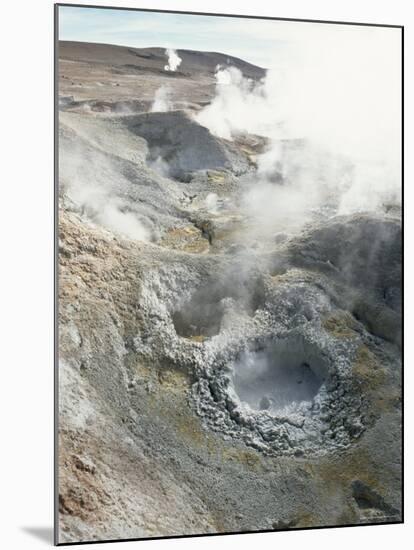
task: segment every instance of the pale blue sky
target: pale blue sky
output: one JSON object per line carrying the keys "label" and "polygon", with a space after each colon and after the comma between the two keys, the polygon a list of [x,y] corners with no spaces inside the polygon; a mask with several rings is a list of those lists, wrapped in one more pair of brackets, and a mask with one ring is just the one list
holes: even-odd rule
{"label": "pale blue sky", "polygon": [[118,10],[85,8],[61,6],[59,10],[59,39],[107,43],[137,47],[158,46],[179,49],[193,49],[207,51],[217,51],[233,55],[263,66],[268,66],[275,53],[283,44],[285,40],[280,34],[289,23],[274,21],[220,17]]}
{"label": "pale blue sky", "polygon": [[[135,47],[144,47],[157,46],[167,48],[222,52],[238,57],[267,68],[278,65],[284,57],[289,67],[296,58],[306,58],[311,50],[317,50],[318,54],[327,52],[335,56],[337,50],[341,58],[345,50],[350,59],[358,59],[367,49],[375,53],[385,48],[385,56],[395,49],[390,46],[400,45],[400,29],[306,22],[195,15],[124,10],[59,6],[59,36],[61,40],[71,40],[114,44]],[[373,56],[379,59],[382,53]],[[369,59],[371,64],[378,59]]]}

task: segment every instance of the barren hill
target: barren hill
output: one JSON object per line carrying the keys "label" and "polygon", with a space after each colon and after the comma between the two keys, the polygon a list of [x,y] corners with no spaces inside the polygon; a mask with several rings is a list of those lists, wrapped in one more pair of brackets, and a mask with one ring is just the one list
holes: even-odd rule
{"label": "barren hill", "polygon": [[[200,113],[222,122],[232,101],[227,94],[219,115],[210,115],[220,90],[213,72],[218,64],[235,66],[250,78],[263,78],[265,70],[233,57],[213,52],[177,51],[182,61],[177,71],[164,70],[167,59],[164,48],[137,49],[104,44],[61,42],[59,46],[59,504],[59,543],[393,522],[401,519],[401,217],[398,203],[388,201],[372,211],[342,212],[338,182],[351,182],[354,167],[338,153],[331,162],[303,139],[273,139],[247,126],[227,137],[202,124]],[[249,115],[264,118],[254,101],[249,103]],[[318,189],[318,202],[312,201],[312,189]]]}
{"label": "barren hill", "polygon": [[[144,48],[133,48],[107,44],[66,41],[59,41],[59,59],[81,62],[109,64],[120,67],[136,68],[138,70],[163,71],[166,61],[165,49],[160,47]],[[231,65],[241,70],[246,77],[257,79],[265,76],[266,70],[243,60],[223,53],[188,50],[176,50],[182,61],[181,65],[174,74],[203,73],[214,74],[217,65]]]}

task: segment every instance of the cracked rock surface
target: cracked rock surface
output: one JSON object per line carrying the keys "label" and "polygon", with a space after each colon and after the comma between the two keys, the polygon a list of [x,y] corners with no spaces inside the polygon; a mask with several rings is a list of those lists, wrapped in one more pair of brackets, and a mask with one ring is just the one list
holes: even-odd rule
{"label": "cracked rock surface", "polygon": [[[65,99],[60,112],[59,233],[59,542],[198,534],[395,521],[401,520],[401,220],[398,208],[369,213],[317,215],[298,229],[259,239],[243,213],[240,197],[255,169],[255,156],[264,150],[265,138],[243,135],[230,142],[214,136],[190,116],[213,98],[216,55],[189,52],[176,75],[162,72],[162,49],[136,50],[91,44],[60,43],[60,93]],[[167,80],[188,108],[147,114],[155,90]],[[263,70],[236,60],[249,78],[263,78]],[[84,83],[82,90],[73,89],[72,81]],[[99,84],[119,81],[118,88]],[[134,91],[131,75],[138,80]]]}

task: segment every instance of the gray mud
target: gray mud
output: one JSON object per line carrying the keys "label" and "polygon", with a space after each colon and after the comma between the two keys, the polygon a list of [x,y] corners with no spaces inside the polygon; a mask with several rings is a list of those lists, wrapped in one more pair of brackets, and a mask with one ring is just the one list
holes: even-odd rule
{"label": "gray mud", "polygon": [[[63,43],[60,47],[60,109],[59,316],[59,464],[60,542],[225,532],[394,521],[401,520],[401,380],[401,221],[398,208],[346,215],[318,212],[303,226],[262,238],[242,212],[242,193],[255,174],[255,157],[265,149],[266,140],[257,136],[241,136],[231,142],[215,137],[190,116],[213,98],[215,55],[179,52],[185,61],[177,75],[163,73],[161,49],[138,50],[89,44]],[[168,81],[175,96],[191,106],[164,112],[147,112],[156,89]],[[261,78],[264,71],[236,59],[235,64],[251,78]]]}

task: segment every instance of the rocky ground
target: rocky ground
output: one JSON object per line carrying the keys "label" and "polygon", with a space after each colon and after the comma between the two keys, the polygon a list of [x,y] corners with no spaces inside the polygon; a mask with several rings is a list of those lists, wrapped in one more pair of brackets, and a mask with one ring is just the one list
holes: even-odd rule
{"label": "rocky ground", "polygon": [[[64,542],[401,521],[401,224],[399,208],[389,205],[376,212],[318,213],[302,226],[285,232],[283,224],[265,235],[256,229],[260,222],[246,215],[240,198],[256,174],[258,157],[266,150],[266,137],[244,134],[229,142],[213,135],[193,118],[214,97],[216,64],[236,65],[251,80],[263,78],[264,70],[221,54],[178,51],[183,61],[176,72],[165,71],[165,50],[61,42],[59,48],[59,355],[59,541]],[[153,110],[157,90],[167,86],[168,110]]]}

